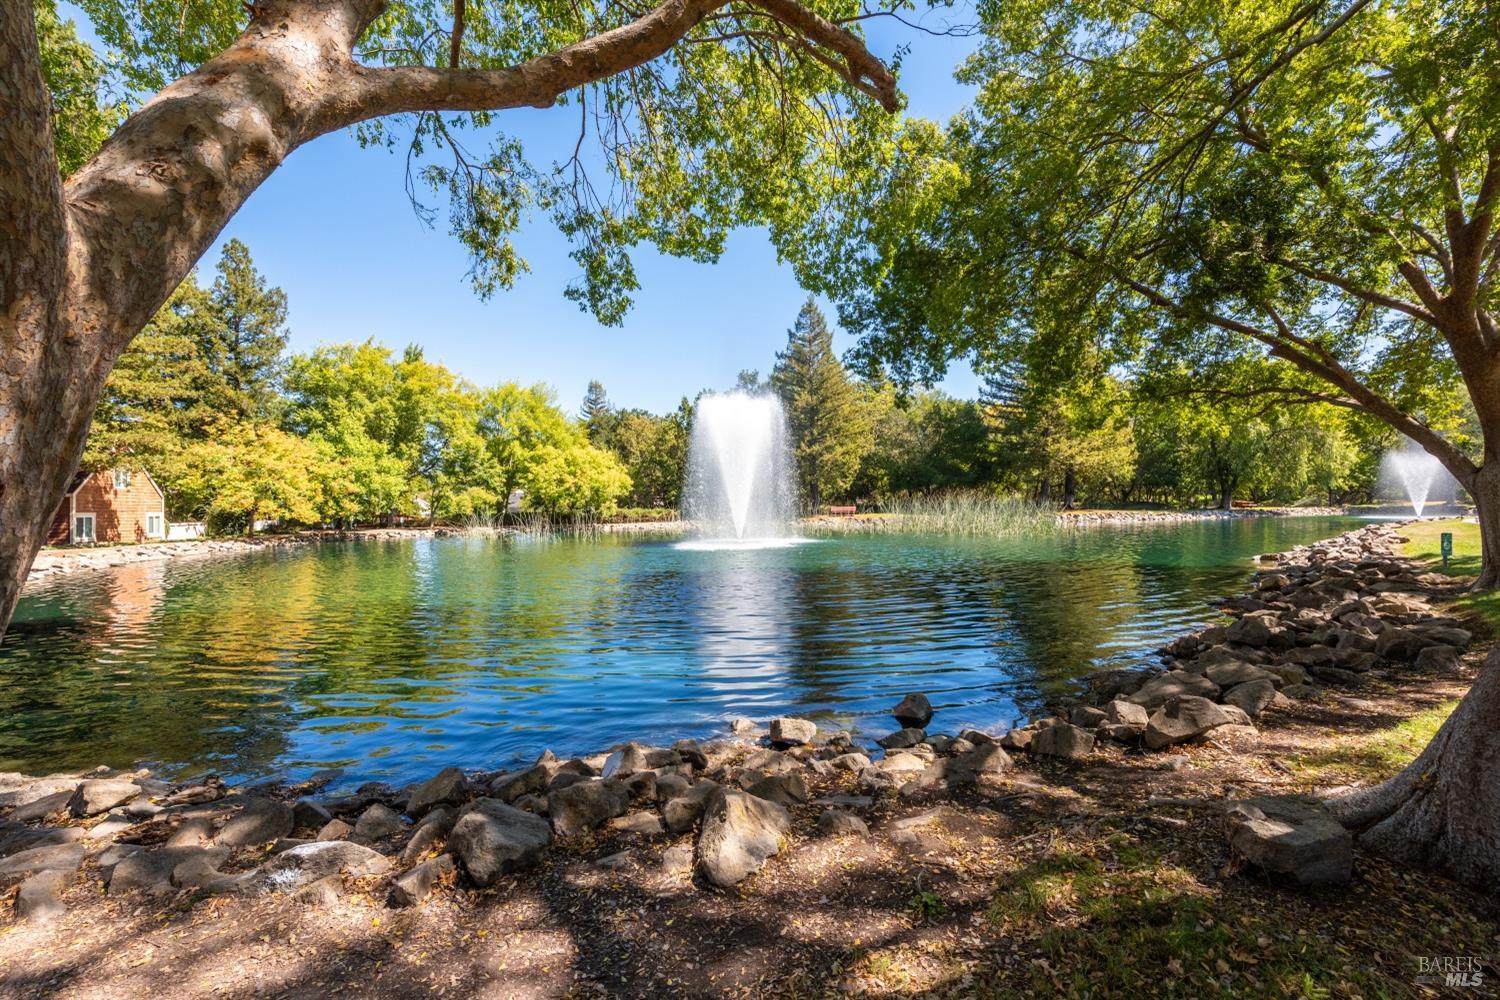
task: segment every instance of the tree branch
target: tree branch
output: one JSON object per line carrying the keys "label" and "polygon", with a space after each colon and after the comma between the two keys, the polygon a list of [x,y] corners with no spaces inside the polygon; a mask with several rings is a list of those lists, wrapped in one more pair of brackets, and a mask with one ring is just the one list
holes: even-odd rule
{"label": "tree branch", "polygon": [[1438,322],[1431,313],[1416,304],[1360,286],[1338,275],[1285,258],[1273,257],[1273,262],[1314,280],[1332,285],[1367,303],[1400,312],[1435,326]]}
{"label": "tree branch", "polygon": [[[525,107],[549,107],[565,92],[640,66],[666,53],[708,14],[724,5],[728,0],[665,0],[637,20],[510,67],[485,70],[440,69],[429,67],[354,68],[355,84],[351,95],[331,95],[329,117],[334,128],[394,113],[421,111],[477,111]],[[847,82],[876,99],[886,110],[895,111],[899,103],[893,74],[869,52],[858,37],[791,0],[750,0],[751,4],[778,21],[797,30]]]}

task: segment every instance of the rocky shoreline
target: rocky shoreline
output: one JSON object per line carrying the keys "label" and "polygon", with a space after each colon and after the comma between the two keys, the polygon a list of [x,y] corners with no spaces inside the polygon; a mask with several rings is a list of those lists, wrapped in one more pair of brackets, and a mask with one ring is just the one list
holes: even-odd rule
{"label": "rocky shoreline", "polygon": [[[478,893],[543,863],[550,853],[587,856],[599,870],[646,865],[703,891],[735,887],[800,838],[867,837],[873,827],[896,839],[932,820],[944,801],[1028,767],[1026,757],[1083,763],[1102,754],[1163,754],[1163,768],[1186,762],[1172,748],[1209,741],[1224,747],[1258,737],[1257,722],[1322,686],[1358,688],[1366,679],[1398,671],[1451,671],[1473,636],[1456,621],[1436,613],[1422,593],[1453,588],[1453,580],[1424,573],[1395,551],[1401,537],[1393,526],[1379,524],[1262,560],[1253,590],[1220,605],[1233,620],[1180,637],[1162,650],[1161,670],[1096,674],[1082,695],[1017,729],[1001,733],[927,731],[935,712],[924,695],[912,692],[891,710],[898,728],[869,747],[803,719],[735,720],[726,739],[655,746],[633,743],[591,756],[562,760],[546,752],[529,766],[498,773],[449,768],[405,789],[372,782],[346,794],[325,795],[319,782],[230,788],[215,778],[174,786],[141,771],[44,776],[0,775],[0,892],[15,885],[14,915],[42,921],[65,914],[71,886],[92,882],[109,897],[137,894],[161,901],[190,893],[248,897],[283,896],[316,906],[356,887],[396,907],[411,907],[433,892]],[[1352,861],[1351,835],[1314,801],[1269,799],[1235,803],[1224,812],[1231,846],[1241,860],[1304,883],[1346,880]]]}

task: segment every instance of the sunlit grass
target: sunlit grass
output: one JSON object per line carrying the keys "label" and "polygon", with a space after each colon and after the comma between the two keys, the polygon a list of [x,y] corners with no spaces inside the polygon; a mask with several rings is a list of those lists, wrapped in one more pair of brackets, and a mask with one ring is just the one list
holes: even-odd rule
{"label": "sunlit grass", "polygon": [[1297,772],[1323,784],[1357,781],[1375,783],[1391,777],[1416,758],[1429,743],[1457,705],[1458,700],[1451,700],[1424,710],[1388,728],[1363,736],[1345,734],[1324,746],[1290,756],[1285,762]]}
{"label": "sunlit grass", "polygon": [[[1460,578],[1477,576],[1482,566],[1481,536],[1479,524],[1456,519],[1444,519],[1418,522],[1404,526],[1400,532],[1410,540],[1403,546],[1403,554],[1423,563],[1427,570]],[[1486,620],[1493,629],[1500,630],[1500,590],[1466,593],[1452,604],[1456,611],[1472,613]],[[1453,533],[1453,554],[1446,566],[1442,562],[1440,545],[1441,535],[1446,532]]]}

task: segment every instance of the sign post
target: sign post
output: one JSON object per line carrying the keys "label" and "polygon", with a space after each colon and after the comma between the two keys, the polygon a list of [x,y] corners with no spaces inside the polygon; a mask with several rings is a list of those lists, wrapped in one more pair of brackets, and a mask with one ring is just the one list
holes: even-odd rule
{"label": "sign post", "polygon": [[1440,550],[1444,568],[1448,567],[1449,560],[1453,552],[1453,534],[1450,532],[1443,532],[1440,536]]}

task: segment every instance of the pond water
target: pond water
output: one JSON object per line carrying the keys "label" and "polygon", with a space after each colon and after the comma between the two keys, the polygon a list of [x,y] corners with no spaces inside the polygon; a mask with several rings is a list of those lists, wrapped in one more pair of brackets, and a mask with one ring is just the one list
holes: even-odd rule
{"label": "pond water", "polygon": [[874,736],[895,728],[886,712],[906,691],[925,690],[938,710],[934,730],[1009,723],[1081,676],[1102,667],[1149,664],[1162,642],[1215,616],[1205,600],[1241,589],[1252,570],[1250,556],[1329,536],[1352,526],[1347,518],[1269,518],[1081,529],[1026,539],[963,539],[890,535],[827,539],[794,547],[741,551],[687,550],[666,541],[468,537],[290,547],[213,561],[143,564],[57,581],[27,594],[0,649],[0,770],[41,771],[146,764],[178,778],[214,771],[228,778],[299,777],[321,768],[345,768],[341,781],[421,779],[443,765],[497,768],[550,748],[561,754],[591,752],[633,737],[653,741],[720,734],[731,717],[795,713]]}

